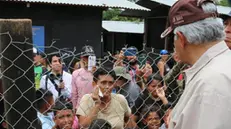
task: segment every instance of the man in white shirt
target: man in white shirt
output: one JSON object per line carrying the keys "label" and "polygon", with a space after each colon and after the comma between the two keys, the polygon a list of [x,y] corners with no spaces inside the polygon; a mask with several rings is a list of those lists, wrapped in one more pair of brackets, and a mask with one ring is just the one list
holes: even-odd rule
{"label": "man in white shirt", "polygon": [[185,90],[172,112],[169,127],[169,129],[231,129],[231,123],[230,121],[231,117],[231,72],[230,68],[231,64],[231,52],[224,41],[225,37],[224,26],[222,20],[218,18],[217,8],[212,0],[178,0],[171,8],[169,14],[169,19],[170,27],[160,36],[165,37],[172,32],[174,33],[174,45],[177,53],[181,61],[192,66],[192,67],[185,71],[186,78],[185,83]]}
{"label": "man in white shirt", "polygon": [[50,56],[49,61],[51,68],[51,72],[46,75],[45,75],[41,78],[40,87],[41,88],[46,89],[52,92],[55,101],[61,97],[65,99],[70,99],[71,97],[71,85],[72,75],[66,72],[62,69],[62,65],[61,60],[58,54],[54,54]]}

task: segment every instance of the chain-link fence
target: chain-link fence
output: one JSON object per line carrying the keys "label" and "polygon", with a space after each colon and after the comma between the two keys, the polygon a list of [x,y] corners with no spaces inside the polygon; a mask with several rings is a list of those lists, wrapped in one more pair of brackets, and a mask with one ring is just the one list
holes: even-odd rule
{"label": "chain-link fence", "polygon": [[40,52],[38,45],[34,51],[33,46],[28,38],[17,40],[18,36],[12,36],[10,32],[0,33],[1,45],[1,82],[1,112],[0,116],[1,120],[1,126],[5,127],[18,129],[39,128],[47,129],[58,128],[56,129],[87,128],[95,129],[102,128],[114,128],[118,129],[127,128],[157,129],[161,128],[166,129],[168,125],[168,115],[178,100],[184,87],[183,76],[180,72],[184,65],[176,63],[171,54],[166,51],[158,51],[154,49],[145,48],[139,51],[135,47],[121,48],[121,52],[116,55],[110,53],[102,58],[94,60],[94,53],[88,45],[81,53],[74,49],[60,48],[55,47],[55,42],[45,48],[55,50],[51,53]]}

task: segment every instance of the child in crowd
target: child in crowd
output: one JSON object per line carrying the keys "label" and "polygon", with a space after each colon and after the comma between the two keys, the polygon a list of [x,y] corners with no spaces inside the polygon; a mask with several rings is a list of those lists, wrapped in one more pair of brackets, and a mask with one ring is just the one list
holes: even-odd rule
{"label": "child in crowd", "polygon": [[140,119],[141,122],[139,122],[138,127],[141,129],[160,129],[161,123],[162,114],[159,108],[160,107],[149,105],[146,106],[146,107],[142,109]]}

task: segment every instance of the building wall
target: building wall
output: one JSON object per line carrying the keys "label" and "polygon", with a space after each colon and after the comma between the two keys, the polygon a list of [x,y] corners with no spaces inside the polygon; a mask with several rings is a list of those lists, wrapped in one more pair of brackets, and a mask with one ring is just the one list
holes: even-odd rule
{"label": "building wall", "polygon": [[[93,46],[97,56],[101,56],[102,51],[101,43],[102,17],[102,13],[103,9],[101,8],[88,7],[74,6],[56,5],[42,4],[30,4],[29,9],[26,5],[26,3],[4,2],[0,2],[0,18],[27,18],[32,19],[32,24],[38,26],[45,26],[45,45],[48,46],[53,42],[51,41],[56,41],[55,46],[59,48],[72,48],[76,47],[77,52],[81,52],[80,51],[83,45],[91,45]],[[53,51],[50,49],[46,49],[47,52]]]}
{"label": "building wall", "polygon": [[166,23],[166,19],[164,18],[151,18],[147,20],[148,29],[147,30],[147,39],[148,47],[152,47],[156,49],[163,49],[165,44],[165,40],[160,38],[161,33],[165,30]]}
{"label": "building wall", "polygon": [[104,47],[105,45],[104,50],[105,52],[109,51],[113,53],[117,51],[120,51],[124,46],[125,48],[125,44],[129,45],[126,47],[134,46],[138,48],[140,50],[142,50],[143,42],[143,34],[139,34],[123,33],[117,33],[105,32],[104,30]]}
{"label": "building wall", "polygon": [[160,37],[161,33],[165,30],[167,22],[167,19],[169,7],[167,6],[160,6],[159,3],[153,2],[152,3],[152,8],[151,15],[145,19],[147,19],[147,38],[148,46],[157,49],[164,49],[165,47],[165,39],[161,39]]}
{"label": "building wall", "polygon": [[[152,47],[159,50],[164,48],[167,47],[167,49],[172,50],[173,46],[173,40],[172,36],[166,39],[166,40],[160,38],[161,33],[165,30],[167,21],[167,17],[169,12],[170,7],[166,5],[156,2],[153,0],[139,0],[137,3],[137,4],[150,9],[152,11],[148,13],[148,14],[144,12],[140,12],[134,15],[134,16],[139,15],[142,17],[145,17],[146,23],[145,21],[146,26],[147,26],[145,30],[146,30],[145,36],[147,40],[148,47]],[[125,14],[131,13],[130,16],[131,14],[136,12],[126,12]],[[167,42],[166,46],[165,47],[165,42]]]}

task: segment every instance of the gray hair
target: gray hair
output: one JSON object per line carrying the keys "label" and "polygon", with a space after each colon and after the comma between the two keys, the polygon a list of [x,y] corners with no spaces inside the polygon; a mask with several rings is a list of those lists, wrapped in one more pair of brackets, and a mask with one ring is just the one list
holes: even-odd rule
{"label": "gray hair", "polygon": [[[176,34],[176,32],[181,32],[186,37],[187,41],[191,44],[200,44],[207,43],[215,41],[219,41],[224,40],[225,36],[224,27],[223,22],[221,18],[207,18],[203,20],[202,20],[189,24],[177,27],[174,31],[174,34]],[[217,9],[215,4],[211,3],[212,2],[207,2],[202,5],[204,12],[208,13],[212,12],[216,12]],[[175,39],[177,37],[174,37],[174,41]]]}

